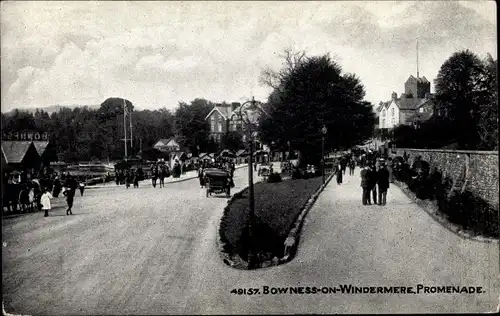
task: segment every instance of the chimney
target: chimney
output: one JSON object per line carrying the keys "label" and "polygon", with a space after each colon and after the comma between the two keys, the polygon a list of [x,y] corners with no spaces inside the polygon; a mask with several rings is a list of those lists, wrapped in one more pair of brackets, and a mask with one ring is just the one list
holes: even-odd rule
{"label": "chimney", "polygon": [[397,98],[397,94],[398,93],[394,92],[392,94],[392,100],[396,100]]}
{"label": "chimney", "polygon": [[232,111],[233,111],[242,105],[238,102],[233,102],[232,101],[231,106]]}

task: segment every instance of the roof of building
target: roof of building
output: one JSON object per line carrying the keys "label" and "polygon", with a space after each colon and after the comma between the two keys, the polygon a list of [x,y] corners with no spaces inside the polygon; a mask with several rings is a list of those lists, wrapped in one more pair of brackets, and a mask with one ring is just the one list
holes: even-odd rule
{"label": "roof of building", "polygon": [[214,156],[214,154],[208,153],[200,153],[199,156],[199,158],[208,157],[213,158]]}
{"label": "roof of building", "polygon": [[406,122],[408,123],[419,122],[425,121],[431,118],[433,114],[432,112],[425,112],[419,113],[421,112],[416,112],[410,116],[406,118]]}
{"label": "roof of building", "polygon": [[216,105],[207,115],[205,118],[205,120],[209,118],[215,111],[219,112],[224,119],[228,120],[230,117],[233,111],[232,110],[232,106],[230,105]]}
{"label": "roof of building", "polygon": [[396,104],[399,108],[401,110],[413,110],[418,109],[419,105],[426,99],[414,98],[401,98],[396,100]]}
{"label": "roof of building", "polygon": [[167,139],[161,139],[156,142],[154,146],[156,147],[157,146],[167,146],[169,142],[173,141],[172,140],[177,143],[177,141],[173,138],[169,138]]}
{"label": "roof of building", "polygon": [[416,81],[420,83],[430,83],[425,76],[419,77],[418,78],[413,76],[414,75],[410,75],[410,76],[407,81],[407,82],[410,81]]}
{"label": "roof of building", "polygon": [[2,141],[1,146],[3,156],[7,163],[21,163],[26,155],[32,143],[31,141]]}
{"label": "roof of building", "polygon": [[[397,99],[396,100],[396,104],[399,108],[399,109],[404,111],[407,110],[416,110],[428,102],[434,100],[431,98],[399,98]],[[378,112],[382,111],[383,107],[388,108],[389,106],[392,102],[392,101],[393,100],[385,102],[381,102],[377,108],[376,107],[377,112]]]}
{"label": "roof of building", "polygon": [[[214,111],[218,111],[224,118],[224,119],[229,120],[234,116],[232,115],[239,115],[240,110],[243,105],[241,105],[233,110],[231,105],[224,106],[218,105],[211,110],[205,118],[205,120],[209,118],[212,114]],[[255,103],[254,108],[253,110],[248,104],[245,105],[247,113],[251,113],[251,115],[255,116],[259,116],[261,112],[262,113],[267,113],[259,103]]]}
{"label": "roof of building", "polygon": [[387,101],[385,102],[380,102],[379,106],[376,109],[377,112],[383,111],[382,110],[384,107],[387,108],[388,108],[391,102],[392,101]]}
{"label": "roof of building", "polygon": [[40,156],[42,156],[44,153],[46,149],[49,144],[49,142],[47,141],[33,141],[34,146]]}

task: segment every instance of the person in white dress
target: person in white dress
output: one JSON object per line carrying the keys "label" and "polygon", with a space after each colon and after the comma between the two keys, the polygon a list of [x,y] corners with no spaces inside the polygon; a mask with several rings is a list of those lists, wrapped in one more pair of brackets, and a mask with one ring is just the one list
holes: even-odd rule
{"label": "person in white dress", "polygon": [[51,201],[50,201],[53,197],[47,188],[44,188],[44,193],[42,194],[40,202],[44,211],[45,212],[44,217],[48,217],[49,216],[49,212],[51,209]]}

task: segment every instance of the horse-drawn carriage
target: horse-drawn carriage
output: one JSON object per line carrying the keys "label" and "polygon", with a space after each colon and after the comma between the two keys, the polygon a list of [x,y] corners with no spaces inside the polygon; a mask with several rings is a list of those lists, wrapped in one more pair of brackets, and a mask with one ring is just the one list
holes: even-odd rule
{"label": "horse-drawn carriage", "polygon": [[224,170],[220,169],[213,168],[209,168],[204,171],[205,175],[206,195],[208,197],[213,193],[217,194],[226,193],[227,198],[230,196],[231,180],[230,173]]}
{"label": "horse-drawn carriage", "polygon": [[40,209],[41,187],[39,182],[35,180],[24,183],[9,183],[5,185],[3,194],[2,199],[2,209],[6,209],[7,212],[32,212]]}

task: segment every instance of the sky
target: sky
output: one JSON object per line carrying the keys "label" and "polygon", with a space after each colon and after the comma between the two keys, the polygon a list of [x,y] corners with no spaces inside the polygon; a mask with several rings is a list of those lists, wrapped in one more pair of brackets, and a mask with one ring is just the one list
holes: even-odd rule
{"label": "sky", "polygon": [[140,109],[175,108],[179,101],[188,102],[196,98],[204,98],[214,102],[243,102],[254,96],[256,100],[266,101],[271,89],[259,82],[260,73],[267,67],[277,70],[281,67],[283,50],[289,48],[314,56],[328,53],[342,66],[343,72],[356,74],[365,87],[367,100],[375,105],[390,98],[392,92],[404,93],[404,82],[417,72],[416,43],[419,39],[419,72],[432,82],[444,61],[457,51],[468,49],[483,57],[488,53],[497,59],[496,10],[495,1],[323,1],[207,2],[187,1],[161,2],[105,1],[51,2],[1,1],[1,99],[2,113],[15,108],[29,108],[56,105],[96,105],[111,97],[124,97]]}

